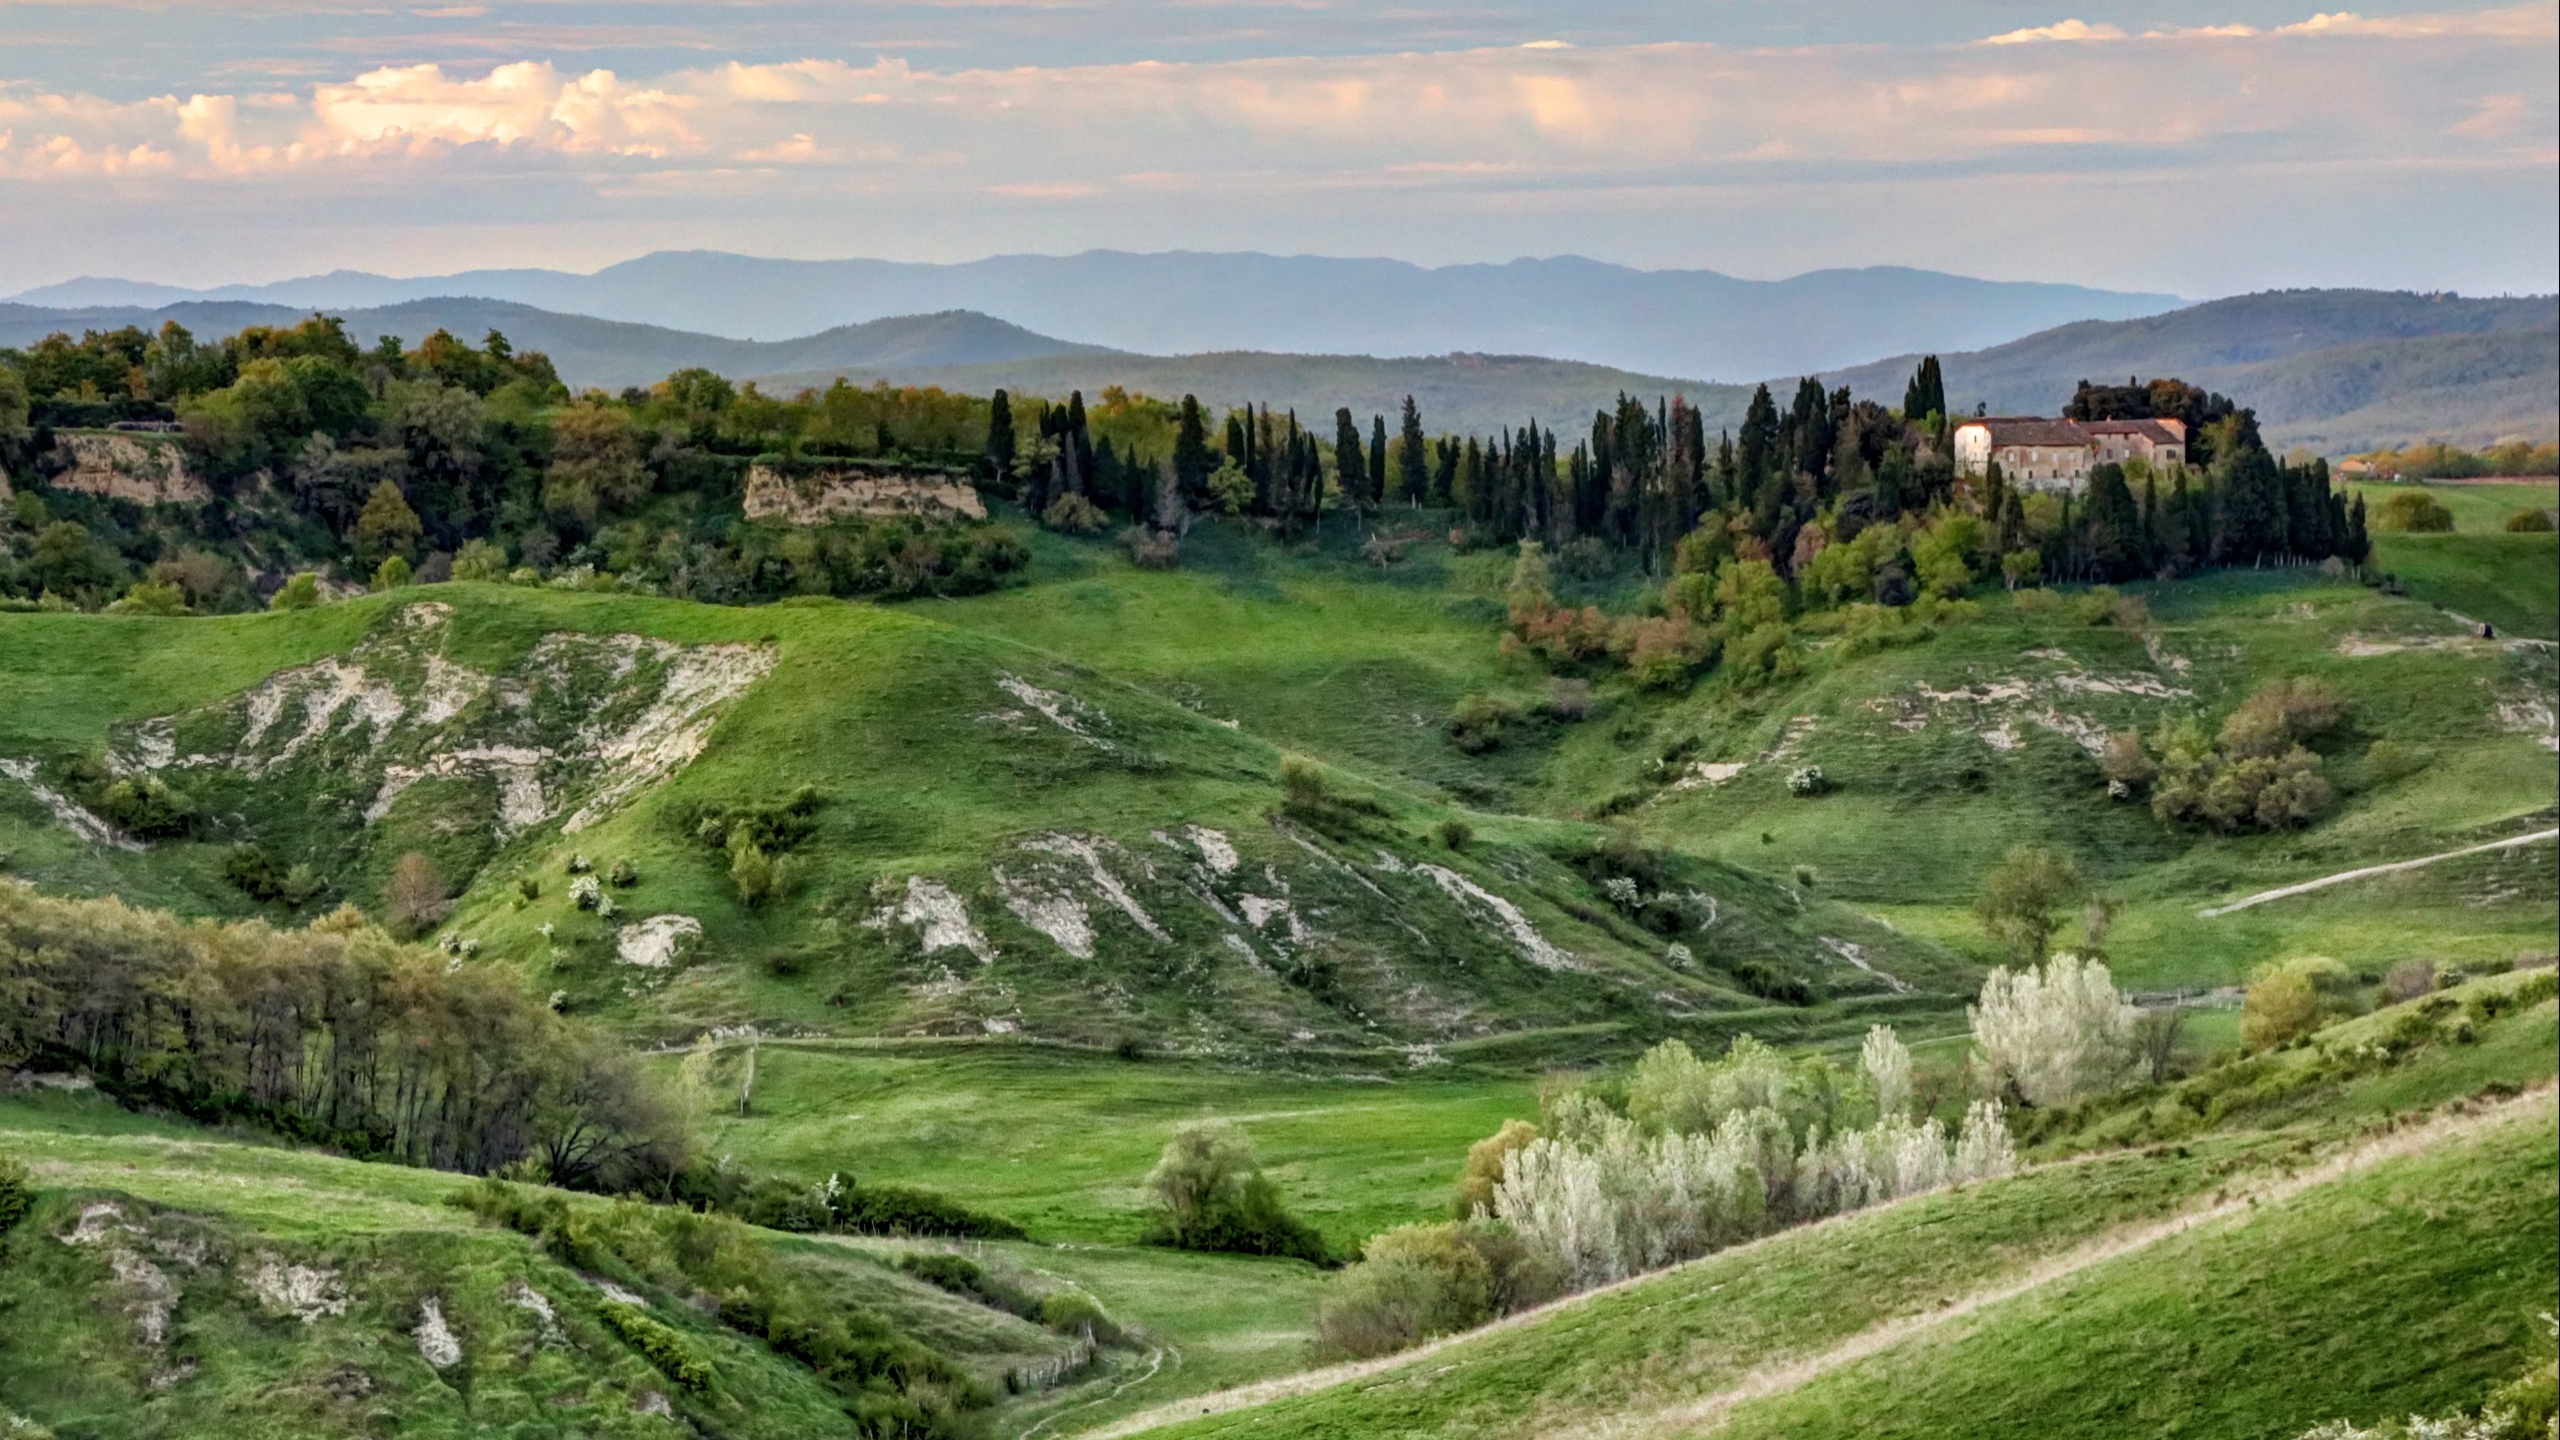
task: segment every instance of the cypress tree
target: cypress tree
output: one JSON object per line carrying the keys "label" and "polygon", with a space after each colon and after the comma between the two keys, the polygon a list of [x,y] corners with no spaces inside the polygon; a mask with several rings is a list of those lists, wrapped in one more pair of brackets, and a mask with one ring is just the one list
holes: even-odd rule
{"label": "cypress tree", "polygon": [[1177,486],[1185,499],[1196,500],[1205,494],[1206,480],[1213,469],[1202,410],[1194,394],[1184,394],[1180,405],[1172,460]]}
{"label": "cypress tree", "polygon": [[1383,506],[1387,498],[1387,454],[1388,446],[1383,415],[1373,415],[1373,420],[1366,478],[1367,492],[1373,505]]}
{"label": "cypress tree", "polygon": [[1772,489],[1773,466],[1778,461],[1779,420],[1767,386],[1763,384],[1756,388],[1741,425],[1737,447],[1738,497],[1743,503],[1756,505],[1765,491]]}
{"label": "cypress tree", "polygon": [[999,387],[991,397],[989,428],[985,445],[985,458],[991,470],[991,477],[999,487],[1010,479],[1015,461],[1016,449],[1011,408],[1008,393]]}
{"label": "cypress tree", "polygon": [[2370,555],[2371,548],[2367,525],[2365,502],[2362,493],[2357,493],[2348,505],[2343,555],[2351,562],[2361,566]]}
{"label": "cypress tree", "polygon": [[1400,421],[1400,436],[1403,448],[1399,456],[1399,479],[1408,505],[1418,505],[1426,499],[1431,486],[1427,468],[1428,450],[1419,409],[1413,396],[1407,395],[1404,400]]}
{"label": "cypress tree", "polygon": [[1458,441],[1453,437],[1444,437],[1433,444],[1434,466],[1431,481],[1430,502],[1437,507],[1451,505],[1459,453]]}
{"label": "cypress tree", "polygon": [[2108,463],[2095,467],[2090,475],[2084,516],[2090,562],[2102,572],[2102,578],[2113,580],[2139,574],[2141,558],[2141,516],[2120,464]]}
{"label": "cypress tree", "polygon": [[1337,485],[1346,501],[1356,506],[1363,488],[1368,466],[1364,459],[1360,436],[1351,410],[1347,406],[1337,409],[1336,422],[1335,453]]}

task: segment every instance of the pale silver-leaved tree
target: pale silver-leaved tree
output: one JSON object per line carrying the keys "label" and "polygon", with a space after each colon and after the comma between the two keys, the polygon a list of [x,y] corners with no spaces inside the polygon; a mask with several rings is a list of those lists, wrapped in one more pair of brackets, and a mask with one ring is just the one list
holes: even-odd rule
{"label": "pale silver-leaved tree", "polygon": [[1880,1117],[1897,1117],[1907,1114],[1911,1098],[1911,1059],[1908,1051],[1890,1026],[1871,1025],[1862,1049],[1862,1064],[1874,1086]]}
{"label": "pale silver-leaved tree", "polygon": [[2013,1084],[2019,1096],[2032,1106],[2056,1106],[2113,1084],[2130,1062],[2134,1045],[2135,1010],[2117,993],[2106,965],[2061,952],[2043,966],[2029,966],[2014,972],[1999,966],[1987,977],[1978,1003],[1967,1010],[1979,1056],[1998,1084]]}

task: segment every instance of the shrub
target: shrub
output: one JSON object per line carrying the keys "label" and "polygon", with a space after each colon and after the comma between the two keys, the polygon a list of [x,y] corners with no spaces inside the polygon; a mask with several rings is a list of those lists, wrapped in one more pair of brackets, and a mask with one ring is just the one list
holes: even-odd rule
{"label": "shrub", "polygon": [[128,833],[145,838],[171,838],[183,836],[195,829],[200,810],[193,795],[168,783],[155,774],[136,778],[120,778],[106,787],[96,804],[100,815]]}
{"label": "shrub", "polygon": [[2055,955],[2049,965],[2012,972],[1999,966],[1986,978],[1978,1003],[1966,1009],[1979,1059],[1993,1078],[2030,1106],[2059,1106],[2113,1083],[2132,1055],[2135,1013],[2114,988],[2107,966],[2067,954]]}
{"label": "shrub", "polygon": [[1792,769],[1785,778],[1785,784],[1791,795],[1799,797],[1811,797],[1827,793],[1831,787],[1819,765],[1807,765]]}
{"label": "shrub", "polygon": [[431,929],[451,911],[450,892],[440,872],[422,853],[411,851],[400,856],[384,886],[383,902],[386,927],[400,935],[416,935]]}
{"label": "shrub", "polygon": [[182,616],[189,613],[185,595],[178,584],[145,579],[131,586],[124,597],[106,607],[110,613],[148,615],[166,617]]}
{"label": "shrub", "polygon": [[2552,512],[2539,508],[2526,508],[2515,511],[2505,519],[2504,528],[2508,533],[2550,533],[2556,528]]}
{"label": "shrub", "polygon": [[688,1390],[701,1391],[709,1386],[712,1376],[711,1368],[697,1357],[679,1333],[649,1316],[636,1305],[608,1300],[598,1306],[598,1315],[604,1324],[665,1375]]}
{"label": "shrub", "polygon": [[608,883],[618,888],[629,888],[639,883],[640,875],[637,866],[629,858],[619,858],[612,863],[607,874]]}
{"label": "shrub", "polygon": [[1491,1208],[1509,1156],[1538,1138],[1538,1127],[1525,1121],[1509,1118],[1496,1134],[1471,1144],[1458,1181],[1455,1213],[1462,1220]]}
{"label": "shrub", "polygon": [[317,575],[307,571],[296,574],[274,593],[269,602],[270,611],[292,611],[313,608],[322,601]]}
{"label": "shrub", "polygon": [[1541,707],[1549,717],[1566,722],[1578,722],[1588,718],[1594,706],[1593,688],[1588,680],[1560,678],[1551,681],[1547,695]]}
{"label": "shrub", "polygon": [[376,568],[369,588],[377,593],[407,587],[413,579],[413,570],[408,560],[396,554],[388,557]]}
{"label": "shrub", "polygon": [[2392,1003],[2400,1003],[2416,999],[2435,990],[2436,966],[2432,960],[2412,959],[2395,964],[2383,979],[2383,992]]}
{"label": "shrub", "polygon": [[1285,1212],[1277,1186],[1257,1165],[1250,1143],[1240,1131],[1220,1125],[1190,1124],[1179,1128],[1147,1180],[1156,1197],[1156,1212],[1145,1240],[1149,1243],[1185,1249],[1293,1257],[1321,1264],[1330,1258],[1320,1233]]}
{"label": "shrub", "polygon": [[2319,1028],[2326,1020],[2347,1009],[2346,996],[2354,982],[2343,966],[2327,957],[2304,957],[2262,966],[2245,991],[2239,1031],[2243,1045],[2254,1052],[2279,1049]]}
{"label": "shrub", "polygon": [[1465,849],[1474,839],[1472,828],[1463,820],[1451,818],[1442,821],[1437,830],[1438,837],[1445,848],[1455,851]]}
{"label": "shrub", "polygon": [[1499,747],[1506,727],[1518,724],[1521,718],[1518,708],[1504,697],[1479,694],[1461,698],[1444,727],[1450,743],[1463,753],[1474,755],[1487,753]]}
{"label": "shrub", "polygon": [[1123,1338],[1123,1332],[1098,1303],[1086,1295],[1072,1291],[1054,1291],[1040,1299],[1037,1319],[1044,1327],[1058,1334],[1087,1333],[1099,1344],[1114,1344]]}
{"label": "shrub", "polygon": [[1179,562],[1179,537],[1171,530],[1152,529],[1142,526],[1132,526],[1122,532],[1120,541],[1133,563],[1141,569],[1168,570],[1176,568]]}
{"label": "shrub", "polygon": [[318,897],[327,887],[306,864],[299,863],[280,871],[263,848],[251,842],[234,846],[225,858],[225,879],[254,899],[263,902],[281,902],[296,910]]}
{"label": "shrub", "polygon": [[1372,1238],[1363,1259],[1330,1284],[1319,1306],[1316,1324],[1317,1351],[1325,1357],[1366,1358],[1405,1349],[1431,1338],[1472,1328],[1492,1318],[1490,1269],[1483,1255],[1462,1241],[1459,1224],[1409,1225]]}
{"label": "shrub", "polygon": [[504,548],[487,539],[474,539],[466,542],[454,556],[451,574],[455,581],[495,582],[505,577],[508,567],[508,559]]}
{"label": "shrub", "polygon": [[2387,531],[2406,533],[2447,533],[2455,529],[2453,515],[2436,497],[2422,490],[2406,490],[2388,495],[2374,510],[2374,527]]}
{"label": "shrub", "polygon": [[32,1207],[33,1190],[31,1177],[25,1166],[13,1157],[0,1154],[0,1238],[4,1236],[20,1222]]}
{"label": "shrub", "polygon": [[1086,497],[1070,493],[1059,497],[1041,515],[1042,523],[1052,529],[1079,535],[1096,535],[1108,527],[1110,518]]}

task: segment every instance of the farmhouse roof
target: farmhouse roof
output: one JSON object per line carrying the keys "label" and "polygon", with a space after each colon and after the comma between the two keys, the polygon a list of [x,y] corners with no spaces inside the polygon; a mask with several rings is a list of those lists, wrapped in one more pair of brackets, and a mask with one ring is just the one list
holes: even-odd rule
{"label": "farmhouse roof", "polygon": [[1990,442],[1994,447],[2021,445],[2050,446],[2085,446],[2093,443],[2090,435],[2080,426],[2071,421],[2028,417],[2000,417],[1965,421],[1959,428],[1979,427],[1988,431]]}
{"label": "farmhouse roof", "polygon": [[2140,435],[2158,443],[2183,443],[2186,437],[2184,422],[2175,419],[2154,418],[2092,422],[2080,427],[2091,435]]}

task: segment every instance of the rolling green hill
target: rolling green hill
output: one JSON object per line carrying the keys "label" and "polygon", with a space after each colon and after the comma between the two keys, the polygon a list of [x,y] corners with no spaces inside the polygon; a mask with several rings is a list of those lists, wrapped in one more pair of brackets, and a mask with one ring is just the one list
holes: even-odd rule
{"label": "rolling green hill", "polygon": [[[716,1107],[696,1127],[706,1158],[798,1180],[922,1185],[1021,1222],[1027,1241],[748,1235],[778,1274],[890,1327],[984,1392],[965,1418],[991,1435],[1081,1433],[1304,1371],[1325,1275],[1299,1261],[1185,1254],[1145,1245],[1148,1167],[1183,1122],[1227,1120],[1338,1254],[1393,1226],[1442,1218],[1469,1143],[1537,1110],[1544,1075],[1614,1063],[1663,1038],[1845,1053],[1882,1020],[1952,1078],[1991,945],[1970,910],[1981,876],[2018,843],[2053,846],[2117,906],[2098,941],[2128,991],[2227,992],[2262,962],[2325,954],[2368,983],[2409,958],[2484,973],[2560,946],[2551,855],[2559,662],[2548,643],[2473,635],[2464,585],[2527,617],[2554,613],[2554,569],[2400,547],[2541,536],[2381,536],[2405,597],[2311,569],[2232,570],[2109,596],[1990,588],[1883,638],[1810,618],[1778,674],[1648,693],[1610,671],[1560,678],[1499,648],[1509,557],[1452,548],[1440,515],[1388,516],[1394,559],[1347,517],[1293,539],[1221,519],[1193,529],[1173,570],[1140,569],[1115,544],[1034,531],[1025,584],[892,607],[808,598],[755,608],[493,583],[415,586],[285,613],[205,617],[0,612],[0,854],[16,881],[205,916],[297,923],[344,901],[384,914],[396,860],[424,855],[453,894],[421,939],[641,1048],[671,1079],[706,1035]],[[2309,1070],[2400,1023],[2391,1013],[2238,1067],[2231,1009],[2202,1010],[2178,1062],[2194,1086],[2246,1079],[2247,1095],[2148,1089],[2020,1125],[2036,1165],[2018,1177],[1783,1233],[1204,1431],[1311,1435],[1565,1433],[1605,1418],[1682,1434],[1743,1375],[1814,1365],[1726,1417],[1768,1433],[1957,1433],[2050,1413],[2085,1435],[2130,1412],[2238,1436],[2475,1402],[2531,1348],[2525,1295],[2551,1288],[2548,1097],[2431,1121],[2400,1149],[2369,1134],[2377,1118],[2550,1078],[2552,1007],[2546,1000],[2382,1069]],[[697,1310],[724,1289],[691,1271],[599,1270],[442,1202],[464,1182],[131,1113],[31,1076],[0,1098],[0,1150],[33,1165],[37,1202],[0,1269],[0,1405],[65,1435],[287,1433],[652,1433],[651,1393],[709,1434],[826,1433],[843,1413],[791,1359]],[[2309,675],[2339,694],[2346,718],[2313,741],[2337,796],[2312,825],[2230,836],[2172,826],[2109,793],[2094,754],[2112,730],[2221,718],[2267,681]],[[1131,1336],[1087,1358],[1075,1338],[910,1280],[901,1256],[955,1247],[1030,1290],[1083,1294]],[[603,1315],[599,1278],[631,1289],[719,1378],[688,1391]],[[2387,1364],[2340,1361],[2318,1385],[2274,1385],[2340,1340],[2310,1297],[2408,1338]],[[304,1323],[260,1291],[265,1257],[338,1277],[347,1306]],[[1558,577],[1562,600],[1632,610],[1650,582],[1606,564]],[[247,845],[322,887],[296,910],[231,878]],[[1496,745],[1461,749],[1448,722],[1470,696],[1509,702]],[[430,1295],[466,1358],[437,1367],[417,1347]],[[137,834],[155,780],[190,818]],[[2136,1337],[2120,1375],[2073,1362],[2119,1335]],[[138,1328],[157,1291],[137,1263],[176,1289],[158,1341]],[[555,1348],[517,1281],[555,1309]],[[2395,1196],[2459,1193],[2429,1215]],[[1322,779],[1283,788],[1289,755]]]}

